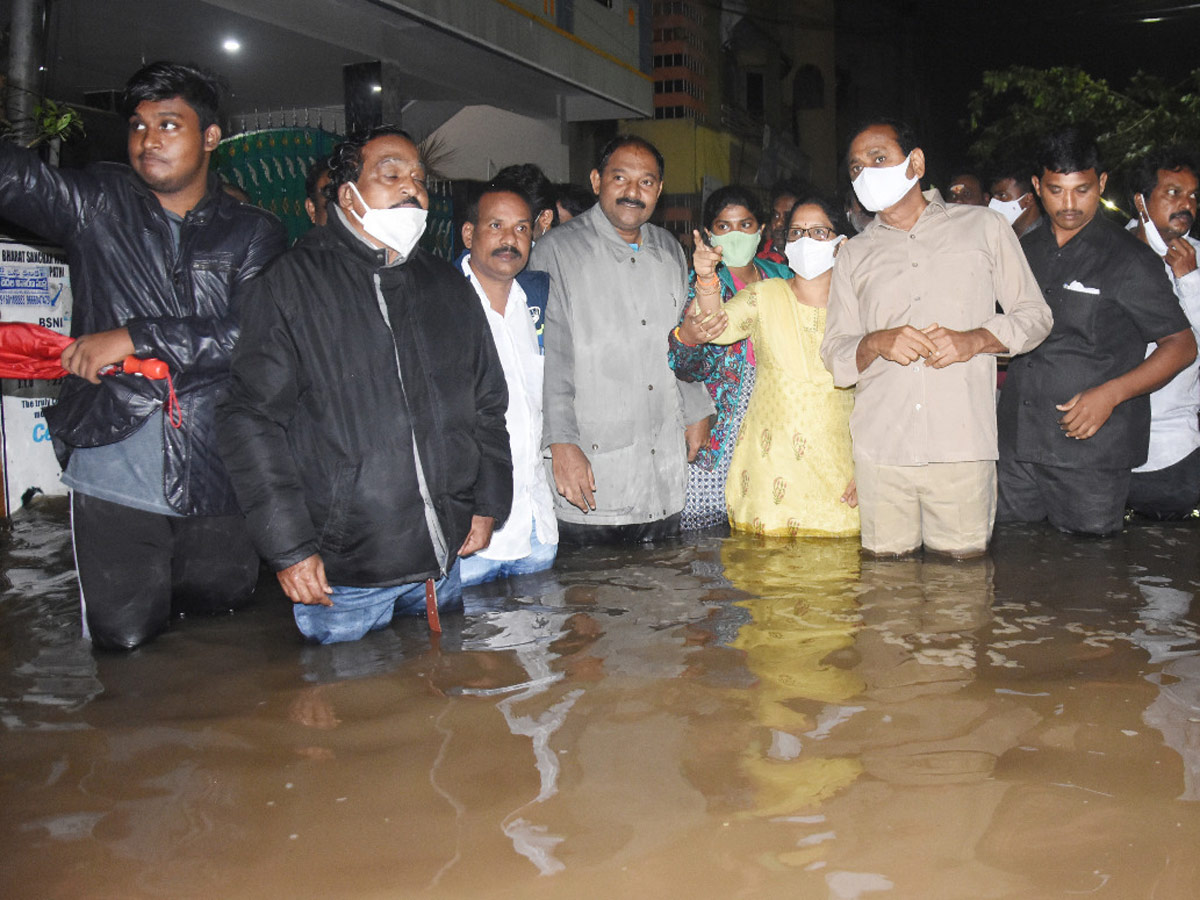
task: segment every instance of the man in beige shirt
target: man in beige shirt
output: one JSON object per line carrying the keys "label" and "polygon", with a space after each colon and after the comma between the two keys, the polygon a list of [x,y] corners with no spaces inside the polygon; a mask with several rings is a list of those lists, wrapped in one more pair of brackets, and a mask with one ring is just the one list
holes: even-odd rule
{"label": "man in beige shirt", "polygon": [[1036,347],[1048,334],[1053,320],[1014,234],[1002,216],[986,208],[946,204],[937,191],[920,192],[926,161],[909,127],[880,119],[857,131],[846,157],[855,192],[865,207],[878,213],[873,223],[841,249],[834,271],[822,356],[838,387],[857,386],[851,425],[864,548],[878,554],[902,554],[922,547],[962,557],[982,553],[990,539],[995,515],[997,440],[995,409],[996,354],[1018,354]]}

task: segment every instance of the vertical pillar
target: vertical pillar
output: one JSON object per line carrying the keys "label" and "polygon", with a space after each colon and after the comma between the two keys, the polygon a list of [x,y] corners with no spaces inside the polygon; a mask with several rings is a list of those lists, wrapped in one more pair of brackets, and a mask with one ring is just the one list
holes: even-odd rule
{"label": "vertical pillar", "polygon": [[44,0],[12,0],[11,9],[9,64],[7,74],[7,118],[14,126],[14,136],[22,145],[33,139],[35,132],[32,117],[37,98],[41,95],[42,81],[41,60],[43,43],[41,38],[44,16]]}
{"label": "vertical pillar", "polygon": [[343,75],[347,134],[386,124],[401,125],[403,109],[407,101],[401,94],[402,74],[395,64],[378,61],[343,66]]}

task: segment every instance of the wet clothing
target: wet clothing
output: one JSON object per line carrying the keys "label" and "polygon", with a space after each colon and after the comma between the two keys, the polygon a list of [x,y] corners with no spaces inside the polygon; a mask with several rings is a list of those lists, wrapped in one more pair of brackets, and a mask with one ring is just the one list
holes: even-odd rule
{"label": "wet clothing", "polygon": [[543,447],[558,442],[578,445],[590,462],[596,482],[596,510],[585,514],[556,494],[555,507],[558,520],[585,526],[615,526],[648,523],[676,516],[684,506],[687,464],[684,428],[709,416],[715,409],[704,385],[678,382],[667,361],[667,335],[675,326],[687,302],[687,264],[680,244],[667,230],[643,224],[638,249],[631,248],[617,233],[598,204],[540,238],[531,254],[530,268],[550,273],[550,294],[546,319]]}
{"label": "wet clothing", "polygon": [[[681,514],[681,531],[692,531],[710,528],[727,531],[730,526],[726,498],[726,486],[733,453],[727,452],[721,456],[716,468],[708,470],[692,461],[688,466],[688,480],[685,493],[685,507]],[[737,407],[733,413],[731,429],[734,443],[750,406],[756,379],[756,368],[752,365],[746,365],[742,372]]]}
{"label": "wet clothing", "polygon": [[220,614],[248,605],[259,574],[259,562],[240,513],[228,516],[171,516],[143,511],[78,492],[71,492],[72,534],[86,630],[95,646],[110,649],[133,649],[167,628],[173,614]]}
{"label": "wet clothing", "polygon": [[855,457],[887,465],[912,466],[943,462],[997,459],[995,356],[985,354],[939,369],[917,364],[906,366],[877,357],[860,374],[855,357],[860,341],[870,332],[906,325],[922,328],[934,323],[959,331],[986,328],[1014,355],[1030,351],[1050,332],[1051,315],[1010,226],[997,212],[981,207],[944,203],[936,190],[924,193],[929,203],[910,231],[893,228],[877,216],[865,230],[842,246],[834,266],[826,333],[820,352],[838,387],[857,386],[851,423]]}
{"label": "wet clothing", "polygon": [[1045,520],[1060,531],[1103,536],[1119,532],[1123,526],[1131,473],[1127,467],[1110,468],[1104,467],[1075,468],[1024,462],[1006,453],[998,464],[999,497],[996,518],[1001,522],[1037,522]]}
{"label": "wet clothing", "polygon": [[210,174],[205,197],[182,219],[169,212],[129,166],[105,163],[79,171],[47,167],[32,153],[0,142],[0,215],[61,245],[67,251],[73,290],[72,334],[76,337],[126,327],[137,355],[167,362],[180,406],[182,426],[174,429],[162,414],[169,384],[132,375],[107,375],[96,384],[68,375],[56,403],[44,415],[74,498],[73,534],[85,621],[97,646],[132,648],[166,628],[171,611],[221,611],[245,605],[254,587],[259,568],[216,446],[214,411],[227,386],[230,355],[238,333],[237,315],[245,286],[286,245],[283,227],[269,212],[232,200]]}
{"label": "wet clothing", "polygon": [[565,522],[560,522],[560,544],[578,547],[651,543],[678,537],[681,531],[679,513],[661,520],[623,525],[587,525]]}
{"label": "wet clothing", "polygon": [[[172,510],[184,515],[226,515],[238,512],[232,489],[217,452],[213,422],[216,404],[226,388],[230,355],[237,336],[237,309],[246,283],[285,248],[285,233],[277,219],[264,210],[238,202],[221,191],[216,176],[210,176],[207,194],[180,224],[178,251],[168,216],[152,192],[128,166],[104,163],[79,171],[47,167],[32,153],[0,143],[0,215],[59,244],[66,250],[72,274],[73,302],[72,335],[79,336],[126,326],[138,356],[162,359],[170,368],[184,423],[178,430],[165,423],[161,430],[164,463],[162,493]],[[44,415],[63,464],[73,448],[107,445],[127,438],[167,401],[167,383],[130,375],[105,376],[99,385],[68,375],[56,404]]]}
{"label": "wet clothing", "polygon": [[1059,422],[1063,414],[1057,407],[1079,393],[1127,373],[1146,359],[1146,345],[1190,327],[1157,255],[1134,236],[1098,214],[1060,248],[1051,227],[1027,235],[1021,243],[1054,313],[1054,328],[1039,348],[1011,362],[999,402],[1000,451],[998,519],[1003,522],[1038,521],[1046,517],[1060,530],[1104,535],[1119,530],[1129,486],[1128,470],[1147,461],[1150,425],[1150,399],[1144,395],[1119,403],[1103,426],[1088,440],[1067,439]]}
{"label": "wet clothing", "polygon": [[508,399],[503,374],[479,301],[464,278],[452,265],[418,249],[402,264],[387,265],[385,251],[369,246],[334,207],[326,227],[310,230],[254,283],[243,317],[243,334],[234,355],[230,391],[219,412],[220,446],[258,550],[276,572],[320,553],[330,585],[383,588],[445,575],[470,528],[473,515],[493,517],[498,528],[508,516],[512,492],[511,458],[504,417]]}
{"label": "wet clothing", "polygon": [[[1186,515],[1200,503],[1200,415],[1200,356],[1164,386],[1150,395],[1151,418],[1149,448],[1146,462],[1133,470],[1128,506],[1141,514],[1154,517],[1177,518]],[[1164,260],[1163,265],[1179,303],[1192,326],[1193,333],[1200,344],[1200,269],[1195,269],[1178,279]],[[1200,250],[1200,241],[1188,236],[1184,236],[1194,249]],[[1136,227],[1136,218],[1127,228]],[[1147,348],[1147,356],[1154,350],[1152,346]]]}
{"label": "wet clothing", "polygon": [[[936,190],[924,193],[929,203],[909,232],[889,226],[878,216],[859,234],[842,247],[834,267],[827,324],[821,354],[837,386],[857,386],[851,424],[854,461],[911,470],[912,488],[922,496],[922,505],[962,505],[963,532],[957,537],[916,529],[926,538],[945,544],[966,545],[976,539],[978,518],[993,513],[995,504],[978,491],[958,495],[948,480],[914,470],[927,465],[996,460],[997,428],[995,409],[996,359],[987,353],[937,370],[917,362],[906,366],[877,357],[860,374],[856,359],[857,348],[866,334],[907,324],[920,329],[935,323],[954,330],[988,329],[1011,354],[1024,353],[1042,341],[1051,329],[1051,315],[1010,226],[1000,214],[986,208],[944,203]],[[859,493],[862,520],[878,518],[873,493]],[[863,526],[863,547],[889,553],[890,543],[872,546],[874,530]],[[919,517],[921,506],[902,507]]]}
{"label": "wet clothing", "polygon": [[[539,348],[534,322],[526,303],[525,293],[518,282],[512,282],[503,314],[496,312],[470,266],[468,254],[458,266],[475,292],[489,327],[503,371],[508,394],[508,404],[505,419],[512,461],[513,499],[508,521],[493,531],[490,544],[473,555],[494,561],[516,561],[530,556],[533,550],[529,525],[532,519],[536,538],[540,544],[555,547],[558,541],[558,529],[553,507],[553,492],[543,460],[542,441],[543,358]],[[552,555],[542,568],[548,568],[554,559]]]}
{"label": "wet clothing", "polygon": [[[505,577],[531,574],[544,571],[552,567],[557,556],[558,545],[557,535],[554,543],[546,544],[539,540],[537,522],[528,527],[529,551],[523,556],[513,559],[498,559],[486,557],[479,552],[459,559],[462,586],[470,586],[485,583]],[[511,516],[505,527],[512,527],[515,523]]]}
{"label": "wet clothing", "polygon": [[859,511],[840,500],[853,476],[849,420],[854,402],[852,390],[836,388],[818,353],[825,327],[826,309],[799,303],[787,279],[775,278],[747,286],[723,307],[729,323],[714,342],[753,340],[757,361],[755,390],[734,451],[725,496],[732,530],[775,536],[846,536],[859,534]]}
{"label": "wet clothing", "polygon": [[956,555],[973,555],[984,551],[991,539],[996,513],[996,464],[990,460],[943,463],[922,467],[882,465],[859,459],[854,466],[861,520],[862,545],[877,554],[894,555],[906,554],[922,547],[941,553]]}
{"label": "wet clothing", "polygon": [[[427,615],[426,582],[419,582],[383,587],[355,587],[332,585],[332,606],[293,604],[293,616],[298,629],[305,638],[321,645],[359,640],[370,632],[384,629],[398,616],[422,616]],[[445,575],[435,581],[436,601],[439,612],[461,612],[463,608],[460,575],[461,561],[456,561]]]}
{"label": "wet clothing", "polygon": [[[689,464],[688,488],[681,523],[684,530],[708,527],[728,522],[725,507],[725,482],[737,437],[754,385],[754,359],[750,341],[746,339],[726,345],[712,343],[692,346],[682,343],[673,330],[668,339],[668,361],[679,379],[704,383],[713,399],[718,414],[708,443]],[[786,265],[755,257],[754,263],[761,279],[791,277]],[[721,302],[729,301],[737,291],[727,266],[720,264],[717,269]],[[695,271],[689,274],[688,302],[679,321],[681,325],[695,298]]]}
{"label": "wet clothing", "polygon": [[1030,233],[1021,242],[1053,313],[1055,324],[1048,338],[1037,349],[1011,361],[998,409],[1001,454],[1022,462],[1079,469],[1136,467],[1146,461],[1150,426],[1150,397],[1135,397],[1118,405],[1102,428],[1088,440],[1065,439],[1059,421],[1063,414],[1055,407],[1081,392],[1124,374],[1144,361],[1147,344],[1190,327],[1164,273],[1162,260],[1133,235],[1098,214],[1060,249],[1051,227]]}
{"label": "wet clothing", "polygon": [[1132,471],[1126,506],[1141,516],[1162,520],[1180,519],[1192,516],[1200,505],[1200,449],[1196,449],[1179,461],[1164,468],[1151,471]]}

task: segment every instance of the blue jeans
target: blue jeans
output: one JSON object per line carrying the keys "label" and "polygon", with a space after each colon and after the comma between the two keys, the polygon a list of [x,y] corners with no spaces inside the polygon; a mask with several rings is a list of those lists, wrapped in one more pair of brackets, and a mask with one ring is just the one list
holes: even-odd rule
{"label": "blue jeans", "polygon": [[[365,588],[333,585],[332,606],[294,604],[293,613],[298,628],[307,639],[322,644],[356,641],[371,631],[386,628],[395,616],[425,615],[425,581],[378,588]],[[446,577],[435,582],[438,611],[458,611],[462,609],[460,567],[457,561]]]}
{"label": "blue jeans", "polygon": [[531,574],[549,569],[554,563],[557,553],[557,544],[544,544],[539,541],[537,535],[536,524],[533,525],[531,537],[531,551],[527,556],[512,560],[493,560],[482,557],[479,553],[460,559],[458,564],[461,568],[461,582],[463,586],[477,585],[511,575]]}

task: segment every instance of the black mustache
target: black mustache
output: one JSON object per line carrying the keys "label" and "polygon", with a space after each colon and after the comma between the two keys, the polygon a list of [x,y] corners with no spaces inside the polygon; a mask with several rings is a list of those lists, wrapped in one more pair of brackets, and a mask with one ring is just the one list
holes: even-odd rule
{"label": "black mustache", "polygon": [[413,206],[418,208],[422,208],[418,199],[414,196],[412,197],[408,197],[391,207],[393,209],[409,206]]}
{"label": "black mustache", "polygon": [[496,248],[491,254],[493,257],[506,253],[510,253],[515,254],[518,258],[522,258],[524,256],[516,246],[507,245]]}
{"label": "black mustache", "polygon": [[616,203],[643,209],[645,208],[645,203],[639,200],[632,198],[620,198]]}
{"label": "black mustache", "polygon": [[1188,224],[1189,230],[1194,221],[1194,216],[1189,210],[1182,210],[1177,212],[1170,217],[1172,220],[1177,218],[1186,220]]}

